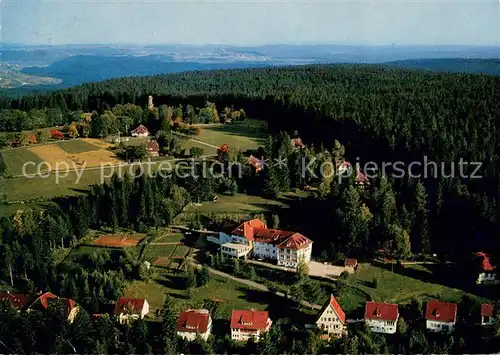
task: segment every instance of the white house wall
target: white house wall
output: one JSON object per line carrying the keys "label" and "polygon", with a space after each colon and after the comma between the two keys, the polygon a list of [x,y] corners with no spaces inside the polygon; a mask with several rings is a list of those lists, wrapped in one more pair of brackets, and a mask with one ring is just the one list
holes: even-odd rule
{"label": "white house wall", "polygon": [[374,332],[388,334],[394,334],[396,331],[397,325],[397,321],[391,321],[377,320],[367,319],[366,322],[367,326],[370,327],[371,331]]}

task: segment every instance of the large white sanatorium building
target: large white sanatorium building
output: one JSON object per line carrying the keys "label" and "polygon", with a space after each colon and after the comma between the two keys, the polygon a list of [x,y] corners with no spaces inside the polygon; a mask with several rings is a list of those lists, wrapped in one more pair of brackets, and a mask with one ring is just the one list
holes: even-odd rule
{"label": "large white sanatorium building", "polygon": [[251,255],[258,258],[275,260],[279,266],[296,268],[301,259],[307,263],[311,260],[312,246],[312,241],[306,237],[299,233],[266,228],[265,223],[258,219],[253,219],[243,223],[231,231],[220,231],[218,237],[212,236],[207,239],[221,246],[221,253],[233,257],[242,258],[246,258]]}

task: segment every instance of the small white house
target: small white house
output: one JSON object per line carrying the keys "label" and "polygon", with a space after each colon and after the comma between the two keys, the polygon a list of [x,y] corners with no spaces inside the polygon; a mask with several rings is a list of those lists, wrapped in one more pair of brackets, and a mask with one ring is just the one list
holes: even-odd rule
{"label": "small white house", "polygon": [[455,303],[444,302],[437,300],[432,300],[427,303],[426,310],[426,329],[432,332],[436,332],[449,333],[453,332],[456,323],[457,313],[457,304]]}
{"label": "small white house", "polygon": [[199,309],[197,310],[189,310],[181,312],[179,316],[176,329],[177,335],[189,341],[195,340],[197,336],[199,336],[206,341],[211,333],[212,327],[212,320],[208,310],[204,309]]}
{"label": "small white house", "polygon": [[346,334],[346,323],[345,314],[341,307],[333,295],[331,295],[327,302],[319,313],[319,316],[316,322],[317,327],[322,331],[322,335],[326,335],[328,337],[333,336],[339,338]]}
{"label": "small white house", "polygon": [[383,333],[388,334],[392,334],[396,333],[397,326],[397,322],[399,318],[398,304],[380,303],[371,301],[366,303],[365,310],[365,321],[366,325],[370,328],[372,332]]}
{"label": "small white house", "polygon": [[272,322],[268,315],[268,311],[257,311],[253,310],[233,310],[232,312],[230,328],[231,330],[231,339],[235,341],[247,341],[252,338],[256,342],[258,342],[262,334],[270,329]]}
{"label": "small white house", "polygon": [[136,299],[132,298],[120,297],[116,302],[114,314],[118,319],[121,324],[129,323],[135,320],[139,319],[143,319],[149,312],[149,305],[146,299]]}

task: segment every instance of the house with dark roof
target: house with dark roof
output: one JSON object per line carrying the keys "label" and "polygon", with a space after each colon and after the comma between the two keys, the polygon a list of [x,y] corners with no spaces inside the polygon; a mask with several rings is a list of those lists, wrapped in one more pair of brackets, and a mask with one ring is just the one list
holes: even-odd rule
{"label": "house with dark roof", "polygon": [[316,323],[317,327],[322,331],[321,337],[328,339],[331,337],[340,338],[347,334],[346,325],[346,318],[345,314],[340,305],[333,295],[331,295],[319,313]]}
{"label": "house with dark roof", "polygon": [[204,309],[191,309],[181,312],[180,312],[176,328],[177,335],[189,341],[194,341],[198,335],[206,341],[211,333],[212,327],[212,320],[208,310]]}
{"label": "house with dark roof", "polygon": [[117,300],[114,311],[114,314],[118,319],[121,324],[126,324],[138,319],[143,319],[149,312],[149,305],[146,299],[141,299],[121,297]]}
{"label": "house with dark roof", "polygon": [[311,260],[312,248],[312,241],[300,233],[267,228],[264,223],[258,219],[254,219],[244,222],[230,232],[222,231],[219,234],[219,241],[214,238],[210,238],[211,241],[221,245],[221,253],[233,257],[245,257],[252,255],[258,258],[275,260],[279,266],[292,268],[296,268],[302,259],[307,263]]}
{"label": "house with dark roof", "polygon": [[145,137],[149,136],[149,130],[143,125],[139,125],[139,126],[132,131],[131,130],[131,135],[134,137]]}
{"label": "house with dark roof", "polygon": [[0,303],[3,303],[8,305],[12,308],[18,310],[22,310],[26,308],[29,304],[30,303],[30,299],[27,295],[19,293],[12,293],[8,291],[6,292],[0,292]]}
{"label": "house with dark roof", "polygon": [[498,284],[500,281],[497,276],[496,268],[493,264],[491,260],[491,255],[483,252],[479,252],[475,254],[479,264],[478,276],[476,282],[477,285],[486,284]]}
{"label": "house with dark roof", "polygon": [[252,338],[254,341],[258,342],[262,334],[270,329],[272,322],[267,311],[258,311],[251,309],[253,310],[233,310],[232,313],[230,326],[231,332],[231,339],[237,341],[247,341]]}
{"label": "house with dark roof", "polygon": [[371,330],[373,332],[389,334],[393,334],[396,332],[399,315],[398,305],[396,304],[383,303],[368,301],[370,302],[366,302],[364,319],[366,324]]}
{"label": "house with dark roof", "polygon": [[495,308],[493,304],[482,304],[481,307],[481,325],[484,326],[489,326],[494,324],[496,320],[495,312]]}
{"label": "house with dark roof", "polygon": [[427,303],[425,316],[426,320],[426,329],[432,332],[436,332],[449,333],[453,332],[456,323],[457,317],[457,304],[455,303],[445,302],[437,300],[432,300]]}
{"label": "house with dark roof", "polygon": [[28,307],[26,311],[37,310],[47,310],[53,305],[58,302],[63,305],[65,315],[70,323],[73,322],[79,310],[79,307],[74,300],[67,298],[62,298],[50,292],[41,293]]}

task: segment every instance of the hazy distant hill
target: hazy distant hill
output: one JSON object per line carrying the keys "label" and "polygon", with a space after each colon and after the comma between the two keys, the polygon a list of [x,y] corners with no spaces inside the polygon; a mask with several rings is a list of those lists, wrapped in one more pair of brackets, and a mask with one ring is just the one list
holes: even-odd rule
{"label": "hazy distant hill", "polygon": [[403,68],[410,68],[423,69],[432,71],[447,72],[479,73],[493,75],[500,75],[500,59],[474,59],[452,58],[445,59],[417,59],[396,61],[384,63],[388,65]]}
{"label": "hazy distant hill", "polygon": [[278,63],[268,62],[232,62],[224,63],[176,62],[170,61],[166,56],[163,61],[161,56],[154,55],[141,57],[129,56],[113,56],[109,57],[99,56],[75,56],[58,61],[46,67],[27,67],[21,71],[26,74],[58,78],[63,80],[62,86],[70,86],[88,82],[99,81],[118,77],[137,76],[172,73],[196,70],[221,69],[259,67],[272,65]]}

